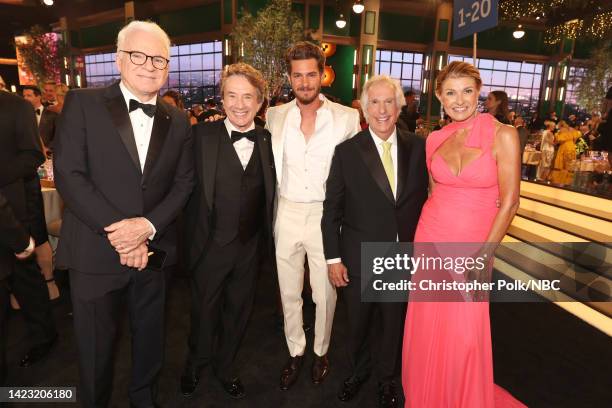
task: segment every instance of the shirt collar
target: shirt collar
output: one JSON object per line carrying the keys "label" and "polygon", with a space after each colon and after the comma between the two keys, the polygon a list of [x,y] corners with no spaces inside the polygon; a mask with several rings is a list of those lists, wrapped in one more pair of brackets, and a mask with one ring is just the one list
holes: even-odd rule
{"label": "shirt collar", "polygon": [[[137,97],[124,85],[123,81],[122,80],[119,84],[120,89],[124,97],[126,104],[129,110],[129,99],[133,99],[139,102],[144,103]],[[155,95],[151,100],[146,102],[147,104],[151,104],[156,105],[157,99],[157,95]]]}
{"label": "shirt collar", "polygon": [[[372,138],[376,144],[377,145],[381,145],[385,141],[377,135],[370,127],[369,130],[371,134]],[[389,142],[393,145],[397,144],[397,127],[396,127],[391,135],[387,140],[387,142]]]}
{"label": "shirt collar", "polygon": [[228,117],[224,120],[224,124],[227,130],[229,136],[231,137],[231,135],[232,131],[243,132],[247,132],[251,130],[255,129],[255,125],[254,120],[251,124],[245,131],[238,130],[230,121]]}

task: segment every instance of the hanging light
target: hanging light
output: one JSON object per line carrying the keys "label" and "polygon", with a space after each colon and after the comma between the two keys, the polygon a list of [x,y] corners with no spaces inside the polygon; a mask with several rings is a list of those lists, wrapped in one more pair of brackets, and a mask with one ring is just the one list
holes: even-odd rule
{"label": "hanging light", "polygon": [[364,11],[365,7],[363,3],[363,0],[356,0],[353,4],[352,8],[353,10],[356,14],[360,14]]}
{"label": "hanging light", "polygon": [[516,39],[520,39],[521,38],[525,35],[525,31],[522,29],[522,25],[520,23],[517,28],[513,33],[513,37]]}
{"label": "hanging light", "polygon": [[344,13],[340,13],[336,21],[336,26],[341,29],[343,29],[347,24],[347,22],[343,14]]}
{"label": "hanging light", "polygon": [[42,0],[42,3],[46,6],[52,6],[54,4],[54,0]]}

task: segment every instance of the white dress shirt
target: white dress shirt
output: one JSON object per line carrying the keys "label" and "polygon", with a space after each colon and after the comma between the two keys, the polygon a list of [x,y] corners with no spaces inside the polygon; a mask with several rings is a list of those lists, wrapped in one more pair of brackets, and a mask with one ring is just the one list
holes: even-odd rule
{"label": "white dress shirt", "polygon": [[[397,198],[398,172],[398,163],[397,132],[395,128],[390,137],[386,141],[391,142],[391,155],[393,163],[394,171],[394,177],[395,185],[393,189],[393,193],[395,198]],[[370,133],[373,140],[377,149],[382,165],[382,156],[384,150],[382,144],[385,140],[381,139],[370,127],[369,129]],[[335,258],[326,260],[327,265],[338,263],[341,262],[341,258]],[[399,240],[398,236],[396,240]]]}
{"label": "white dress shirt", "polygon": [[42,115],[44,108],[45,107],[41,104],[38,108],[34,108],[37,122],[38,125],[40,125],[40,123]]}
{"label": "white dress shirt", "polygon": [[280,188],[280,196],[293,202],[306,203],[323,202],[325,198],[325,185],[328,175],[332,157],[337,141],[333,134],[333,118],[327,99],[320,95],[320,99],[324,102],[317,111],[315,122],[315,129],[307,143],[301,128],[301,114],[298,105],[291,108],[287,115],[284,132],[285,136],[283,160],[283,173]]}
{"label": "white dress shirt", "polygon": [[[246,138],[242,138],[234,143],[233,144],[235,150],[241,163],[244,171],[247,166],[249,162],[254,149],[254,143]],[[232,131],[235,131],[243,133],[255,129],[255,123],[253,122],[245,131],[241,131],[236,128],[227,117],[224,122],[226,128],[230,139]]]}
{"label": "white dress shirt", "polygon": [[[149,146],[154,119],[154,117],[150,117],[143,112],[142,109],[137,109],[129,113],[129,114],[137,149],[141,170],[144,171],[145,162]],[[132,94],[122,82],[120,82],[120,87],[129,111],[129,102],[131,98],[142,103],[156,105],[157,96],[154,96],[151,100],[144,102]]]}
{"label": "white dress shirt", "polygon": [[[143,112],[142,109],[137,109],[129,113],[129,115],[136,144],[141,168],[143,172],[145,164],[153,126],[154,117],[150,117]],[[126,103],[129,112],[129,102],[131,98],[143,103],[142,101],[130,92],[124,84],[120,82],[119,86]],[[156,227],[147,219],[154,233],[148,239],[152,241],[156,233]],[[157,95],[155,95],[152,99],[145,103],[156,105]]]}

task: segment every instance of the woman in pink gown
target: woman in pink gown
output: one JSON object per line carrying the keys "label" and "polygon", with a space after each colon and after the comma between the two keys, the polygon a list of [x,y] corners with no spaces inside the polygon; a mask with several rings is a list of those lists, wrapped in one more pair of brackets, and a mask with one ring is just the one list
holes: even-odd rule
{"label": "woman in pink gown", "polygon": [[[518,207],[520,173],[519,152],[519,139],[515,129],[499,123],[490,114],[479,114],[476,110],[481,83],[479,71],[471,65],[461,62],[452,62],[439,74],[436,86],[436,95],[453,122],[442,129],[430,134],[426,143],[427,164],[430,175],[430,196],[423,208],[415,236],[416,248],[421,243],[483,242],[500,243]],[[439,302],[416,300],[421,293],[412,293],[409,300],[404,334],[402,364],[402,380],[407,408],[457,408],[520,407],[524,406],[494,382],[488,301]],[[412,280],[417,282],[432,277],[417,271]]]}

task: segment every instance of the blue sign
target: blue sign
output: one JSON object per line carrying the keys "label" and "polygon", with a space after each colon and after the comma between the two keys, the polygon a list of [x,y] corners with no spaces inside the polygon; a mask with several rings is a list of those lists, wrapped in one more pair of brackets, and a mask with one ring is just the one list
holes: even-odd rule
{"label": "blue sign", "polygon": [[454,0],[453,11],[453,40],[457,40],[478,32],[497,26],[498,22],[498,0]]}

